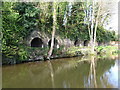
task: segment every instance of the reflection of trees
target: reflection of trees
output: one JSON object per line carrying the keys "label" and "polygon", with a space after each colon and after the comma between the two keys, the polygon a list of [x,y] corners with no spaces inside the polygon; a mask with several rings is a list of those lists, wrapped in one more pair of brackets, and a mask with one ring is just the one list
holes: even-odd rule
{"label": "reflection of trees", "polygon": [[105,73],[115,64],[115,60],[102,59],[100,60],[93,60],[96,58],[92,57],[89,57],[89,60],[85,60],[80,58],[74,58],[62,59],[51,61],[41,62],[29,63],[3,68],[3,86],[6,87],[27,87],[31,88],[32,87],[38,88],[40,87],[45,88],[45,87],[49,88],[50,87],[54,87],[58,88],[59,87],[64,88],[62,87],[71,88],[77,88],[100,87],[112,87],[112,85],[108,82],[108,78],[109,78]]}
{"label": "reflection of trees", "polygon": [[0,65],[0,89],[2,90],[2,67]]}
{"label": "reflection of trees", "polygon": [[52,64],[50,60],[48,62],[48,67],[49,65],[51,79],[53,89],[54,87],[55,89],[54,77],[54,73]]}
{"label": "reflection of trees", "polygon": [[33,87],[37,88],[42,87],[42,88],[49,87],[47,88],[51,87],[51,78],[49,77],[50,73],[49,75],[50,71],[48,65],[48,63],[46,62],[43,63],[39,62],[35,62],[33,63],[29,63],[18,65],[6,67],[3,68],[3,87],[12,87],[21,88],[19,87],[26,88],[24,87],[31,88],[35,88]]}
{"label": "reflection of trees", "polygon": [[90,61],[91,59],[90,66],[90,70],[88,80],[89,84],[88,82],[89,85],[87,86],[89,87],[92,88],[90,87],[95,88],[93,87],[97,88],[96,74],[96,68],[95,57],[93,56],[91,56]]}
{"label": "reflection of trees", "polygon": [[110,59],[106,58],[103,58],[105,59],[99,60],[97,62],[96,72],[97,78],[97,82],[99,83],[99,87],[108,87],[113,88],[113,85],[109,82],[109,78],[112,78],[110,77],[105,73],[107,72],[108,73],[112,73],[108,71],[112,68],[110,67],[113,67],[115,64],[115,60],[113,59],[108,58]]}
{"label": "reflection of trees", "polygon": [[[112,87],[114,86],[110,84],[108,80],[108,78],[109,78],[111,77],[107,77],[109,76],[104,74],[107,72],[108,72],[111,67],[115,65],[115,60],[107,60],[109,59],[105,60],[107,59],[99,60],[95,60],[95,57],[93,56],[91,56],[90,68],[88,80],[88,87],[92,88],[103,87]],[[98,84],[100,85],[97,85]]]}
{"label": "reflection of trees", "polygon": [[[96,70],[97,76],[101,77],[99,76],[101,76],[113,66],[115,65],[115,60],[107,59],[109,58],[105,58],[101,60],[99,60],[97,61],[97,65]],[[99,73],[99,74],[98,75],[98,73]]]}

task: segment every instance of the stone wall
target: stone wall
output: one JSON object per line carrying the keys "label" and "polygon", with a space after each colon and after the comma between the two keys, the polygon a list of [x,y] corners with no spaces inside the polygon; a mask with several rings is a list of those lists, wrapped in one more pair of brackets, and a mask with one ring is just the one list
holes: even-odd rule
{"label": "stone wall", "polygon": [[[55,43],[55,45],[58,49],[60,46],[65,46],[67,49],[67,47],[78,46],[90,46],[90,44],[88,40],[84,40],[84,41],[78,39],[74,41],[70,40],[69,38],[63,39],[58,35],[55,35],[55,41],[57,41],[57,43]],[[36,30],[34,31],[27,37],[25,41],[27,46],[31,46],[31,43],[33,39],[37,38],[41,39],[43,43],[41,44],[43,44],[42,47],[50,47],[50,45],[51,37],[45,33],[44,32],[40,32],[40,30]],[[96,44],[97,45],[98,45],[97,41]]]}
{"label": "stone wall", "polygon": [[[33,40],[36,38],[38,38],[42,40],[43,44],[43,46],[49,46],[49,42],[51,39],[51,37],[50,37],[46,34],[42,32],[36,30],[34,31],[26,38],[25,42],[27,46],[31,46],[32,39]],[[74,41],[72,41],[69,39],[63,39],[59,37],[61,36],[55,35],[55,40],[57,40],[57,45],[62,46],[63,45],[67,47],[75,46],[74,45]]]}
{"label": "stone wall", "polygon": [[27,46],[31,46],[31,43],[34,38],[40,38],[42,41],[44,46],[47,46],[48,44],[49,38],[46,34],[39,31],[34,31],[30,34],[31,35],[27,37],[26,42]]}

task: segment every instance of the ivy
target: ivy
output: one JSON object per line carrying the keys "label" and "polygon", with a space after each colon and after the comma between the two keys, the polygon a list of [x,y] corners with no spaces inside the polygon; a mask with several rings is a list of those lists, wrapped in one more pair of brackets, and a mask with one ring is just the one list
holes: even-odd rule
{"label": "ivy", "polygon": [[39,21],[38,21],[40,17],[39,16],[40,11],[35,5],[37,4],[33,3],[27,2],[29,3],[21,2],[22,3],[19,2],[15,4],[13,8],[16,12],[18,12],[20,16],[19,19],[18,23],[24,27],[24,28],[23,32],[20,33],[24,36],[22,37],[27,37],[28,33],[29,35],[31,31],[35,30],[37,26]]}

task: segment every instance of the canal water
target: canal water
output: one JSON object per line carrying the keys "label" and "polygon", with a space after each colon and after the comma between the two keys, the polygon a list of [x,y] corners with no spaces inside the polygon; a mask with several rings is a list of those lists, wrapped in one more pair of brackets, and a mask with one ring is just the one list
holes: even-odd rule
{"label": "canal water", "polygon": [[103,58],[87,57],[89,58],[83,57],[76,57],[72,58],[69,58],[59,59],[48,61],[32,62],[15,65],[9,66],[3,66],[2,71],[3,69],[2,78],[3,78],[2,83],[3,88],[118,88],[118,58],[114,57],[110,58],[106,58],[102,57]]}

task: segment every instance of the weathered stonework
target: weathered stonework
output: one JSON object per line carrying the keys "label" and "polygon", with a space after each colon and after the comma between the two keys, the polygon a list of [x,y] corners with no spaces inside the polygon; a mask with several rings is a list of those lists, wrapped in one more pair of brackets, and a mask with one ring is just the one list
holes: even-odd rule
{"label": "weathered stonework", "polygon": [[[50,40],[51,40],[51,37],[48,37],[48,35],[44,33],[37,30],[36,30],[34,31],[30,34],[30,35],[25,41],[27,46],[31,46],[31,44],[32,40],[36,38],[40,38],[42,40],[43,44],[43,46],[50,46],[48,45]],[[57,44],[55,45],[60,46],[64,45],[65,47],[69,47],[74,46],[74,41],[72,41],[69,39],[61,39],[60,36],[56,35],[55,36],[55,40],[57,40]]]}
{"label": "weathered stonework", "polygon": [[27,39],[26,43],[27,43],[28,46],[31,46],[31,43],[34,38],[40,38],[42,41],[45,47],[48,43],[49,39],[49,37],[44,33],[39,32],[41,31],[33,31]]}
{"label": "weathered stonework", "polygon": [[74,45],[74,41],[72,41],[69,39],[64,39],[63,41],[63,45],[67,47],[75,46]]}
{"label": "weathered stonework", "polygon": [[84,41],[80,40],[75,40],[74,45],[77,46],[84,46]]}
{"label": "weathered stonework", "polygon": [[[55,40],[53,41],[57,41],[53,43],[56,45],[54,46],[58,48],[63,45],[64,46],[67,48],[67,47],[78,46],[90,46],[90,42],[87,40],[83,41],[78,39],[78,40],[73,41],[67,38],[66,39],[62,39],[59,35],[55,35]],[[27,46],[31,46],[32,39],[33,40],[36,38],[38,38],[42,40],[42,47],[50,47],[51,39],[51,37],[44,33],[39,31],[40,30],[37,30],[33,31],[25,41]],[[97,47],[98,45],[98,43],[96,42]]]}

